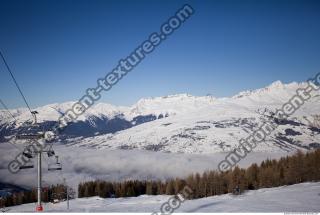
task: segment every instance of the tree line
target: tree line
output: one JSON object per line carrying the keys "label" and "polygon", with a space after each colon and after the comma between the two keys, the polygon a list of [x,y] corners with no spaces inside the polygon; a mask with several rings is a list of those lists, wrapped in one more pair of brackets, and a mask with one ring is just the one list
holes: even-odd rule
{"label": "tree line", "polygon": [[99,180],[80,183],[78,187],[78,198],[82,197],[99,196],[103,198],[122,197],[132,197],[145,194],[150,195],[160,195],[164,194],[171,195],[176,195],[187,185],[193,192],[187,198],[192,199],[205,197],[229,193],[234,193],[236,189],[239,193],[250,190],[288,185],[310,181],[320,181],[320,149],[305,153],[299,151],[293,155],[284,157],[279,159],[268,159],[264,161],[259,165],[255,163],[247,168],[240,168],[237,166],[226,172],[212,171],[207,171],[201,174],[192,174],[185,178],[177,178],[164,181],[152,181],[130,180],[119,182],[111,182]]}
{"label": "tree line", "polygon": [[[22,204],[31,203],[37,202],[37,189],[31,189],[33,190],[17,192],[11,194],[0,198],[0,208],[18,205]],[[53,185],[47,188],[42,188],[41,198],[43,202],[50,202],[54,200],[52,199],[56,199],[61,200],[66,199],[66,186],[65,186],[61,184],[56,184],[58,185]]]}

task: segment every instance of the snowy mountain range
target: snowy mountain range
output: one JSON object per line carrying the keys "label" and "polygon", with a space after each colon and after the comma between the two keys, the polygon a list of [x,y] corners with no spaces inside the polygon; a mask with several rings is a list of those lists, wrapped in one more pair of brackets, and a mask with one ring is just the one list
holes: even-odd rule
{"label": "snowy mountain range", "polygon": [[[217,98],[210,96],[202,96],[198,97],[187,94],[181,94],[142,99],[130,107],[115,106],[110,104],[102,103],[96,104],[63,131],[60,141],[66,144],[95,148],[126,149],[140,149],[156,151],[183,153],[209,153],[230,151],[236,147],[240,139],[247,136],[265,121],[269,120],[272,113],[295,94],[298,88],[305,87],[307,83],[297,83],[283,84],[279,80],[266,87],[255,90],[241,92],[233,97]],[[292,151],[296,149],[306,150],[320,147],[320,129],[313,123],[320,112],[320,93],[318,92],[288,120],[281,123],[275,132],[267,138],[265,142],[257,146],[256,151]],[[0,141],[4,142],[11,136],[24,131],[26,122],[32,119],[27,109],[20,108],[9,111],[14,115],[16,123],[4,110],[0,110]],[[38,119],[43,130],[49,129],[66,110],[70,108],[74,102],[66,102],[66,103],[46,105],[35,109],[39,112]]]}

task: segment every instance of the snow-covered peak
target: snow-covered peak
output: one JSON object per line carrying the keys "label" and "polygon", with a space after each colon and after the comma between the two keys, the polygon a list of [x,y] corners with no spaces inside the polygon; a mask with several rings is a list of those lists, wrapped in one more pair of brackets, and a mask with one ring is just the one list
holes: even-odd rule
{"label": "snow-covered peak", "polygon": [[170,95],[159,97],[148,98],[140,99],[137,103],[132,106],[129,114],[134,115],[132,116],[139,115],[144,115],[153,114],[157,115],[164,114],[162,115],[169,114],[176,114],[183,113],[194,110],[214,104],[215,98],[211,96],[201,96],[199,97],[188,94],[173,94],[175,95]]}
{"label": "snow-covered peak", "polygon": [[291,95],[295,93],[297,89],[301,87],[305,87],[308,83],[304,82],[301,83],[293,82],[286,84],[278,80],[263,88],[258,89],[254,90],[249,90],[243,91],[239,93],[232,97],[230,98],[235,99],[239,99],[239,98],[243,99],[260,100],[262,101],[271,103],[275,101],[281,101],[284,99],[289,99]]}
{"label": "snow-covered peak", "polygon": [[306,82],[296,83],[298,82],[284,83],[279,80],[278,80],[265,87],[260,89],[254,90],[254,92],[269,91],[278,91],[279,93],[279,90],[294,90],[299,88],[300,87],[304,87],[308,84]]}
{"label": "snow-covered peak", "polygon": [[270,84],[267,88],[281,88],[285,86],[280,80],[278,80]]}

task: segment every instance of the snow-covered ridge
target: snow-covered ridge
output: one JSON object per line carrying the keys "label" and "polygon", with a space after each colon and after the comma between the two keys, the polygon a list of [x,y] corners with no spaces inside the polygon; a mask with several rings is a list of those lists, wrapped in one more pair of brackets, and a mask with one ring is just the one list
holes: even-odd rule
{"label": "snow-covered ridge", "polygon": [[[210,96],[194,96],[187,94],[177,94],[166,96],[140,99],[139,101],[130,107],[112,105],[107,103],[98,103],[91,107],[76,120],[84,121],[93,116],[99,118],[103,117],[112,118],[118,115],[123,115],[124,118],[130,120],[137,116],[143,115],[153,115],[157,116],[173,115],[196,110],[199,108],[206,107],[214,104],[215,98]],[[56,121],[61,115],[63,113],[70,109],[75,102],[72,101],[68,102],[51,104],[36,108],[34,109],[39,112],[38,119],[39,122],[48,121]],[[20,108],[10,110],[17,120],[19,122],[29,121],[31,116],[27,108]],[[0,110],[0,121],[3,120],[8,119],[8,115],[5,110]]]}
{"label": "snow-covered ridge", "polygon": [[157,115],[164,114],[173,115],[171,114],[187,113],[185,112],[196,110],[196,109],[212,105],[214,104],[215,98],[210,96],[202,96],[198,97],[187,94],[174,94],[176,95],[171,95],[159,97],[148,98],[140,99],[137,103],[130,107],[129,115],[144,115],[153,114]]}
{"label": "snow-covered ridge", "polygon": [[[156,151],[187,153],[210,153],[232,151],[238,144],[240,139],[245,137],[265,121],[271,120],[267,117],[292,97],[300,87],[306,87],[308,83],[295,83],[285,84],[277,81],[266,87],[251,91],[245,91],[228,98],[215,98],[211,96],[194,96],[187,94],[180,94],[158,97],[141,99],[135,104],[129,107],[120,107],[105,103],[96,104],[79,117],[77,122],[67,126],[64,132],[63,140],[71,138],[71,144],[75,144],[88,147],[120,149],[142,149]],[[261,151],[290,151],[298,149],[310,149],[320,147],[320,128],[316,128],[310,124],[320,112],[320,93],[316,92],[310,100],[303,105],[287,122],[280,124],[276,131],[266,139],[264,143],[258,146],[256,150]],[[39,121],[45,124],[51,121],[56,121],[60,115],[72,106],[73,101],[60,104],[50,104],[36,109],[39,113]],[[6,121],[8,117],[2,111],[0,121],[0,137],[13,135],[19,131],[19,124],[13,127]],[[30,119],[30,114],[27,110],[17,109],[11,111],[20,123]],[[72,141],[72,138],[84,138],[80,141]],[[49,129],[51,125],[46,125]]]}
{"label": "snow-covered ridge", "polygon": [[[198,110],[202,108],[209,107],[217,103],[226,102],[232,102],[237,99],[242,98],[260,97],[263,102],[264,98],[271,102],[277,101],[281,98],[288,98],[288,94],[293,94],[298,87],[306,86],[306,83],[299,83],[293,82],[288,84],[284,84],[280,81],[276,81],[268,86],[260,89],[243,91],[229,98],[217,98],[210,96],[195,96],[188,94],[177,94],[158,97],[142,98],[136,103],[129,107],[112,105],[107,103],[99,103],[90,108],[81,116],[77,119],[83,121],[87,119],[91,116],[112,118],[113,117],[122,114],[127,119],[131,119],[139,115],[147,115],[152,114],[157,116],[166,114],[173,115]],[[64,112],[72,107],[75,101],[69,101],[69,102],[49,104],[41,107],[35,108],[39,113],[39,121],[57,120],[61,114],[59,112]],[[10,110],[17,119],[19,121],[25,121],[30,119],[30,114],[26,108],[19,108]],[[0,121],[9,118],[5,110],[0,110]]]}
{"label": "snow-covered ridge", "polygon": [[239,93],[232,97],[233,98],[239,98],[247,96],[268,94],[269,93],[283,93],[287,91],[290,91],[295,90],[302,87],[306,87],[308,83],[304,82],[298,83],[297,82],[293,82],[286,84],[283,83],[279,80],[278,80],[263,88],[258,89],[254,90],[246,90]]}

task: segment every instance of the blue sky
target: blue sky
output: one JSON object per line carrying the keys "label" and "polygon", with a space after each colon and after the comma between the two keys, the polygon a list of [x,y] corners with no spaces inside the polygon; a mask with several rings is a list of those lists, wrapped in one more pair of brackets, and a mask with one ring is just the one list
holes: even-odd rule
{"label": "blue sky", "polygon": [[[167,39],[137,67],[109,91],[104,93],[101,101],[119,105],[131,105],[142,97],[159,96],[178,93],[187,93],[198,95],[230,96],[242,90],[259,88],[267,85],[276,80],[280,80],[284,82],[301,81],[313,76],[320,69],[320,1],[265,1],[261,0],[249,1],[237,0],[221,1],[217,0],[209,1],[99,1],[95,0],[89,1],[11,1],[1,0],[0,5],[0,48],[3,52],[28,100],[32,107],[53,103],[80,99],[88,87],[95,87],[97,78],[103,77],[117,65],[118,60],[127,56],[154,31],[159,31],[160,26],[186,2],[194,8],[195,14]],[[11,108],[24,106],[23,101],[1,61],[0,66],[0,97]]]}

